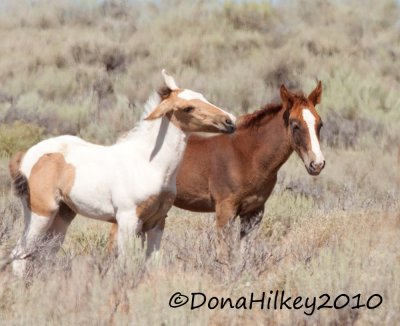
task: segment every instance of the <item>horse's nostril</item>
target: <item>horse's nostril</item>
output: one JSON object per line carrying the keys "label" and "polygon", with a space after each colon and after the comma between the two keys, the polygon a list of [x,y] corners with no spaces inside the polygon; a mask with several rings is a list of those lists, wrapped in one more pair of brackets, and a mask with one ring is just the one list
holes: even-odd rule
{"label": "horse's nostril", "polygon": [[225,122],[227,125],[233,125],[233,123],[231,119],[226,119]]}
{"label": "horse's nostril", "polygon": [[323,169],[325,165],[325,161],[323,161],[320,163],[315,163],[315,161],[311,161],[310,164],[310,169],[314,171],[317,169],[321,170]]}

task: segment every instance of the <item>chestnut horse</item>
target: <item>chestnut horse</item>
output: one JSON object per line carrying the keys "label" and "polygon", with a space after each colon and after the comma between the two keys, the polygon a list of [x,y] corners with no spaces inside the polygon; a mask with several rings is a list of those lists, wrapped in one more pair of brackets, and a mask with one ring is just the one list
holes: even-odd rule
{"label": "chestnut horse", "polygon": [[93,144],[73,136],[60,136],[45,140],[31,147],[26,153],[17,155],[10,161],[10,172],[13,179],[16,192],[22,200],[25,218],[25,230],[11,254],[14,272],[19,275],[25,274],[27,258],[37,250],[37,241],[47,235],[58,235],[62,241],[69,225],[76,214],[96,219],[118,223],[118,249],[123,253],[128,239],[135,235],[146,236],[148,242],[147,249],[148,255],[159,248],[166,214],[172,205],[176,194],[176,173],[183,157],[189,133],[199,131],[221,133],[232,133],[235,129],[235,118],[230,114],[208,102],[202,94],[186,89],[179,89],[173,78],[162,71],[166,87],[158,94],[154,94],[147,103],[143,118],[136,127],[112,146],[102,146]]}
{"label": "chestnut horse", "polygon": [[[190,137],[177,178],[177,195],[173,205],[186,210],[200,212],[216,212],[219,247],[219,259],[225,261],[228,253],[229,222],[239,215],[241,226],[240,237],[243,241],[254,230],[258,228],[264,213],[264,206],[276,183],[278,171],[294,151],[299,155],[310,175],[318,175],[325,166],[325,160],[320,148],[319,137],[322,121],[315,108],[321,101],[322,85],[319,81],[317,86],[307,97],[302,94],[290,92],[283,84],[280,89],[282,104],[269,104],[257,111],[239,118],[236,132],[231,135],[219,135],[207,138],[195,135]],[[111,240],[116,230],[116,225],[111,230]]]}
{"label": "chestnut horse", "polygon": [[253,230],[257,229],[263,217],[265,202],[269,197],[276,183],[278,171],[294,151],[299,155],[310,175],[318,175],[325,166],[325,160],[320,148],[319,137],[322,121],[314,107],[321,102],[322,86],[320,81],[317,86],[307,97],[301,94],[292,93],[282,84],[280,91],[282,103],[277,105],[271,104],[254,113],[242,116],[239,120],[237,130],[234,135],[206,138],[193,135],[189,140],[182,164],[177,176],[177,196],[173,205],[183,209],[200,212],[216,212],[217,226],[220,252],[219,258],[225,261],[225,256],[229,254],[228,250],[229,224],[236,216],[240,216],[240,237],[242,241]]}

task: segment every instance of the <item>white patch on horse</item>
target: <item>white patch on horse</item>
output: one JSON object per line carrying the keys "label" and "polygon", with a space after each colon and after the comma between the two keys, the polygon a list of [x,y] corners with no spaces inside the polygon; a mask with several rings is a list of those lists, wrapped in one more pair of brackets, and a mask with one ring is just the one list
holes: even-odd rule
{"label": "white patch on horse", "polygon": [[231,114],[230,113],[225,111],[211,103],[200,93],[188,89],[184,89],[183,91],[178,94],[178,97],[182,98],[182,99],[190,101],[191,100],[196,100],[194,99],[200,100],[228,115],[233,123],[237,122],[236,121],[236,117]]}
{"label": "white patch on horse", "polygon": [[320,144],[318,138],[316,134],[315,122],[316,120],[314,116],[308,108],[304,108],[302,111],[302,116],[304,121],[305,121],[308,128],[310,137],[311,145],[311,149],[315,156],[315,164],[319,164],[323,162],[324,161],[324,157],[322,153],[320,148]]}

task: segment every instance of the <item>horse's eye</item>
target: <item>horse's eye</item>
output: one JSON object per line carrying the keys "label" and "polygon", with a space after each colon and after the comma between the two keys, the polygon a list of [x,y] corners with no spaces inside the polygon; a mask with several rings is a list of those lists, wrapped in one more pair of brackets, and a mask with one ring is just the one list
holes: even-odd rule
{"label": "horse's eye", "polygon": [[298,124],[299,123],[293,122],[292,121],[291,126],[292,130],[295,131],[295,130],[299,130],[300,128]]}
{"label": "horse's eye", "polygon": [[188,113],[194,110],[194,107],[192,106],[187,106],[189,107],[186,107],[182,110],[186,113]]}

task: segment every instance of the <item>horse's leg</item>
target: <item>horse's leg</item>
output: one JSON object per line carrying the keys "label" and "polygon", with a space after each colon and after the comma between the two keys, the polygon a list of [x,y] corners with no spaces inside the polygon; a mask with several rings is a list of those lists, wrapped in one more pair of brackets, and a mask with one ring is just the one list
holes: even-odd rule
{"label": "horse's leg", "polygon": [[35,163],[30,172],[28,185],[29,193],[24,200],[27,208],[25,214],[31,216],[24,219],[30,221],[25,227],[25,232],[12,253],[14,261],[13,266],[14,272],[20,275],[25,274],[26,263],[26,259],[36,251],[39,243],[47,235],[47,232],[53,223],[54,219],[60,208],[60,186],[67,184],[71,176],[68,173],[64,174],[64,163],[60,161],[58,155],[63,156],[60,154],[45,154]]}
{"label": "horse's leg", "polygon": [[27,260],[36,251],[39,241],[43,240],[54,219],[55,214],[56,212],[52,210],[47,212],[41,212],[41,215],[30,210],[25,202],[26,206],[25,210],[25,229],[22,236],[17,243],[11,254],[11,258],[13,261],[12,265],[14,274],[21,277],[25,275]]}
{"label": "horse's leg", "polygon": [[152,254],[153,253],[158,253],[160,246],[163,233],[165,224],[165,220],[159,222],[156,226],[146,232],[147,243],[146,256],[148,259]]}
{"label": "horse's leg", "polygon": [[[257,208],[246,214],[240,216],[241,224],[240,241],[241,245],[241,249],[242,257],[244,258],[249,255],[251,247],[251,243],[257,234],[260,225],[264,214],[264,208],[265,202]],[[269,198],[273,190],[277,180],[277,175],[274,175],[270,180],[264,189],[264,195],[265,201]]]}
{"label": "horse's leg", "polygon": [[261,207],[254,210],[249,213],[242,215],[240,215],[241,226],[240,230],[240,238],[241,240],[245,239],[248,235],[254,231],[258,230],[260,224],[262,220],[264,212],[264,207]]}
{"label": "horse's leg", "polygon": [[234,220],[237,215],[236,211],[236,207],[232,203],[232,202],[227,200],[216,204],[216,208],[217,230],[217,253],[218,261],[225,264],[228,264],[231,258],[231,247],[233,243],[233,232]]}
{"label": "horse's leg", "polygon": [[54,253],[57,253],[63,242],[68,228],[74,218],[75,218],[76,214],[73,210],[69,208],[66,204],[62,203],[57,213],[51,226],[48,231],[48,235],[51,237],[57,237],[56,242],[52,249]]}
{"label": "horse's leg", "polygon": [[20,239],[18,240],[9,257],[12,262],[12,266],[14,274],[22,277],[24,275],[26,267],[26,260],[24,259],[18,259],[19,253],[21,252],[22,244],[25,240],[26,234],[30,223],[31,213],[30,208],[29,210],[28,205],[27,198],[23,197],[22,196],[21,201],[23,209],[24,221],[24,228],[23,233]]}
{"label": "horse's leg", "polygon": [[107,252],[110,254],[112,254],[115,246],[115,244],[117,241],[118,225],[117,223],[113,223],[111,228],[110,230],[109,237],[107,243]]}
{"label": "horse's leg", "polygon": [[243,258],[246,258],[249,254],[251,243],[257,234],[264,214],[264,207],[262,206],[246,214],[240,216],[241,225],[240,226],[240,239],[241,253]]}
{"label": "horse's leg", "polygon": [[138,217],[135,209],[133,210],[125,210],[121,211],[116,214],[116,218],[118,225],[118,232],[117,236],[118,248],[118,253],[120,257],[126,256],[127,250],[129,247],[133,245],[134,237],[141,234],[143,240],[142,229],[142,221]]}

